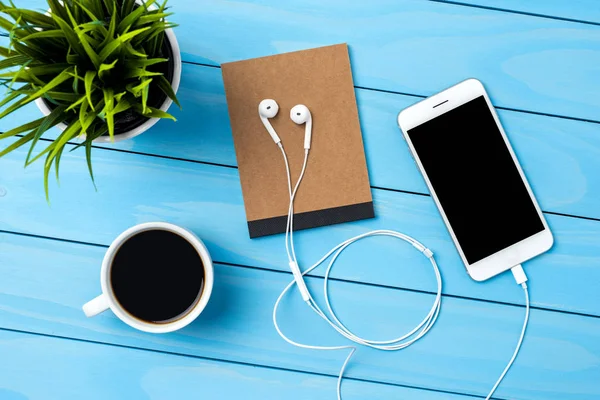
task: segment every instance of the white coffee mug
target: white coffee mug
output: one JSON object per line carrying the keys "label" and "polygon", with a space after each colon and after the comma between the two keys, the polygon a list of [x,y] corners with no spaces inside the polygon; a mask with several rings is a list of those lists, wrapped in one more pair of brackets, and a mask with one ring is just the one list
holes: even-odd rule
{"label": "white coffee mug", "polygon": [[[100,277],[102,294],[82,306],[86,317],[94,317],[110,308],[118,318],[132,327],[142,331],[153,333],[162,333],[171,332],[185,327],[198,317],[208,303],[212,291],[214,280],[214,272],[211,258],[203,242],[190,231],[173,224],[161,222],[150,222],[134,226],[121,233],[113,242],[107,251],[103,260]],[[117,301],[111,286],[110,279],[111,269],[114,258],[122,244],[132,237],[141,232],[151,230],[164,230],[172,232],[187,240],[193,246],[200,256],[204,269],[204,283],[199,297],[194,306],[186,312],[186,314],[172,321],[164,323],[154,323],[141,320],[128,313]]]}

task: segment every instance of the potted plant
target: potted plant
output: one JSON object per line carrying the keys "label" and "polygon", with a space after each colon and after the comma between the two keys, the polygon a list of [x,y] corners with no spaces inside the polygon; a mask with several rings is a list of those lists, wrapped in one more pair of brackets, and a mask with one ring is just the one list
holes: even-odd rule
{"label": "potted plant", "polygon": [[[41,158],[45,158],[44,171],[44,188],[48,200],[48,176],[53,166],[58,180],[61,155],[68,142],[77,138],[81,140],[73,149],[84,147],[90,175],[93,181],[91,157],[93,141],[115,141],[133,137],[147,130],[161,118],[175,119],[166,112],[173,101],[179,106],[176,96],[181,74],[181,60],[178,44],[172,29],[175,25],[164,20],[169,16],[165,3],[156,6],[156,0],[47,0],[50,9],[45,13],[17,8],[12,2],[7,6],[0,0],[0,27],[9,33],[9,46],[0,48],[0,84],[7,88],[4,98],[0,98],[0,119],[4,119],[20,108],[35,101],[44,116],[0,134],[0,139],[15,137],[11,143],[0,151],[0,157],[26,144],[30,146],[25,162],[26,166]],[[39,141],[47,131],[56,125],[62,132],[50,141]]]}

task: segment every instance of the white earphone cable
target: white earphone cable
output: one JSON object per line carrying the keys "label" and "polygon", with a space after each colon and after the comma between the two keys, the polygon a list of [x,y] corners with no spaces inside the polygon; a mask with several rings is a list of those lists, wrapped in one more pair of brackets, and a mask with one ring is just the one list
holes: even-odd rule
{"label": "white earphone cable", "polygon": [[[436,321],[441,307],[442,279],[439,269],[431,251],[415,239],[400,232],[388,230],[375,230],[350,238],[331,249],[319,260],[304,272],[300,272],[296,255],[293,237],[294,201],[299,187],[304,177],[308,161],[309,149],[305,147],[305,156],[301,172],[293,190],[289,162],[281,141],[276,141],[284,160],[290,201],[288,211],[285,236],[285,245],[289,263],[297,270],[294,274],[304,277],[331,257],[324,276],[323,294],[327,309],[327,313],[323,312],[302,281],[294,279],[287,285],[277,299],[273,309],[273,322],[277,332],[284,340],[290,344],[301,348],[319,350],[350,350],[339,372],[337,383],[337,399],[341,400],[341,385],[346,367],[356,351],[356,347],[347,345],[337,346],[318,346],[303,344],[292,340],[283,333],[277,321],[277,312],[282,299],[294,285],[298,284],[303,297],[311,309],[341,335],[353,342],[364,346],[386,351],[394,351],[406,348],[424,336],[432,327]],[[433,304],[429,312],[421,322],[409,332],[395,339],[379,341],[362,338],[354,333],[344,325],[332,308],[329,296],[329,278],[335,262],[341,253],[349,246],[357,241],[372,236],[388,236],[400,239],[409,243],[424,254],[432,264],[437,283],[437,293]],[[489,400],[504,378],[516,359],[522,344],[529,319],[530,307],[530,300],[526,282],[527,278],[521,266],[517,265],[511,269],[517,283],[522,286],[525,294],[526,306],[525,318],[519,340],[512,356],[499,378],[485,399]]]}
{"label": "white earphone cable", "polygon": [[[328,315],[323,311],[308,292],[306,301],[312,310],[343,336],[355,343],[384,351],[394,351],[408,347],[426,334],[434,324],[438,317],[441,305],[442,279],[436,262],[431,251],[416,240],[399,232],[388,230],[374,230],[351,238],[339,244],[326,253],[322,258],[301,274],[303,276],[311,272],[331,256],[324,278],[323,294],[327,307]],[[331,271],[338,257],[348,246],[357,241],[370,236],[391,236],[408,242],[424,254],[432,264],[438,286],[435,300],[429,312],[421,322],[413,330],[397,338],[388,340],[378,341],[363,338],[351,332],[341,321],[334,311],[329,298],[328,285]],[[299,178],[293,189],[289,164],[286,153],[281,143],[277,143],[282,153],[286,169],[290,202],[286,230],[286,250],[290,263],[297,263],[293,238],[293,203],[307,166],[309,152],[306,148],[303,166]],[[292,280],[284,289],[276,301],[273,311],[273,323],[278,333],[286,342],[301,348],[321,350],[339,350],[346,349],[350,350],[338,376],[337,389],[337,398],[341,400],[341,384],[344,372],[356,349],[354,346],[316,346],[299,343],[287,337],[282,331],[277,322],[277,313],[280,302],[297,281]]]}

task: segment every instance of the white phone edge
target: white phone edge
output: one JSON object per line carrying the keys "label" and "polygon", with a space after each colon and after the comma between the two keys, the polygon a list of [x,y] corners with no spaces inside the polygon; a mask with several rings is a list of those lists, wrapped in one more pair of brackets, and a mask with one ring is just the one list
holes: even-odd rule
{"label": "white phone edge", "polygon": [[[470,78],[459,83],[441,92],[431,96],[403,110],[398,115],[397,122],[411,154],[420,172],[423,177],[456,247],[470,277],[477,281],[484,281],[549,250],[554,242],[553,236],[530,186],[487,93],[482,83],[478,79]],[[431,184],[426,174],[407,132],[411,129],[480,96],[484,97],[522,179],[544,227],[542,231],[472,264],[468,262]]]}

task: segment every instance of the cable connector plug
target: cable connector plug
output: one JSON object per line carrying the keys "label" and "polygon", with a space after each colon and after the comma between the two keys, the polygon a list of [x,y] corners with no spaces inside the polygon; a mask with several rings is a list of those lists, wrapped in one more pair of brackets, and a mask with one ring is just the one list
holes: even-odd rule
{"label": "cable connector plug", "polygon": [[310,299],[310,295],[301,272],[297,263],[293,261],[289,261],[289,266],[293,274],[294,278],[299,290],[303,300],[307,303]]}
{"label": "cable connector plug", "polygon": [[433,257],[433,253],[431,250],[417,242],[411,242],[412,245],[418,250],[424,254],[427,258],[431,258]]}
{"label": "cable connector plug", "polygon": [[521,265],[519,264],[511,268],[511,271],[516,282],[518,284],[522,286],[525,285],[524,287],[526,287],[526,283],[528,279]]}

